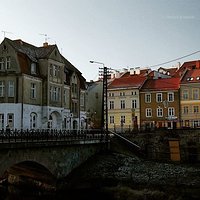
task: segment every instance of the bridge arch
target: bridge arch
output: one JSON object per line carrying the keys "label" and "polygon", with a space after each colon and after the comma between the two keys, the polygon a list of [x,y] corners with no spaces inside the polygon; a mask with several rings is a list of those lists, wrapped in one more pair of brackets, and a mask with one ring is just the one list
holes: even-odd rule
{"label": "bridge arch", "polygon": [[57,177],[57,174],[55,173],[55,169],[51,162],[46,162],[45,160],[35,157],[33,158],[31,154],[29,159],[26,155],[25,157],[20,159],[18,155],[18,159],[7,159],[7,162],[4,162],[4,166],[3,164],[0,168],[0,177],[3,177],[6,172],[13,167],[16,167],[24,165],[24,167],[30,167],[32,163],[33,168],[34,167],[38,167],[38,169],[42,169],[48,173],[50,175],[51,173],[52,177]]}
{"label": "bridge arch", "polygon": [[25,161],[17,163],[12,166],[11,166],[7,169],[9,174],[14,172],[14,174],[25,176],[32,177],[43,180],[54,180],[55,178],[51,172],[44,166],[37,162],[33,161]]}

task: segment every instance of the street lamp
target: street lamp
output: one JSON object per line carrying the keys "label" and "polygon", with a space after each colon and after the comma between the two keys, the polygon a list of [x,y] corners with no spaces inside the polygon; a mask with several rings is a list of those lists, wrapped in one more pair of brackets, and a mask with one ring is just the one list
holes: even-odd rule
{"label": "street lamp", "polygon": [[[103,83],[102,98],[102,113],[101,124],[102,130],[104,127],[107,133],[108,131],[108,113],[107,98],[107,74],[108,76],[107,72],[107,68],[104,63],[95,61],[90,61],[90,63],[94,63],[99,64],[103,66],[104,67],[99,69],[103,69]],[[105,116],[105,120],[104,122],[104,118]]]}

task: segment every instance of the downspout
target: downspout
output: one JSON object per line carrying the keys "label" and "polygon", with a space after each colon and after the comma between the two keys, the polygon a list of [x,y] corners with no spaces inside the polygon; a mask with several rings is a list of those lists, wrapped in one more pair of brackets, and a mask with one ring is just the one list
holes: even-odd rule
{"label": "downspout", "polygon": [[23,129],[23,117],[24,117],[23,113],[24,103],[24,77],[22,74],[22,96],[21,109],[21,129]]}

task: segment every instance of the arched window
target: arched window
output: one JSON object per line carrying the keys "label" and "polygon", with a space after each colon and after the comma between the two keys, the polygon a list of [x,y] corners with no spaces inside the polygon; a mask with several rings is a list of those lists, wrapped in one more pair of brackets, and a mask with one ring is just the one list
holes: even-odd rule
{"label": "arched window", "polygon": [[35,113],[31,113],[30,118],[30,129],[36,129],[37,127],[37,114]]}
{"label": "arched window", "polygon": [[49,117],[48,126],[48,128],[52,129],[50,128],[52,128],[53,118],[51,114]]}

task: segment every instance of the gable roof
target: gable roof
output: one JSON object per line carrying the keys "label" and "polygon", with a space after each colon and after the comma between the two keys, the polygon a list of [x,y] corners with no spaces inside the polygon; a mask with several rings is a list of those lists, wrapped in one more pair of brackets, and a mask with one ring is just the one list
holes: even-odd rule
{"label": "gable roof", "polygon": [[127,88],[140,88],[142,86],[146,79],[146,77],[137,75],[132,75],[128,76],[124,76],[119,78],[116,78],[109,84],[108,89]]}
{"label": "gable roof", "polygon": [[182,66],[179,68],[175,74],[176,77],[182,77],[184,74],[186,70],[191,69],[196,69],[194,68],[199,69],[200,67],[200,60],[196,60],[192,61],[184,62]]}
{"label": "gable roof", "polygon": [[24,54],[29,57],[28,58],[34,62],[35,62],[39,61],[37,60],[43,58],[47,58],[56,47],[57,49],[57,46],[55,45],[48,45],[44,47],[37,47],[28,43],[25,42],[19,39],[15,40],[11,40],[7,38],[4,39],[18,52]]}
{"label": "gable roof", "polygon": [[159,91],[164,90],[175,90],[179,89],[180,78],[161,78],[159,79],[148,79],[144,84],[141,89],[142,91],[151,90]]}
{"label": "gable roof", "polygon": [[197,83],[200,83],[200,69],[190,69],[192,70],[187,70],[187,71],[183,77],[181,81],[181,84]]}

